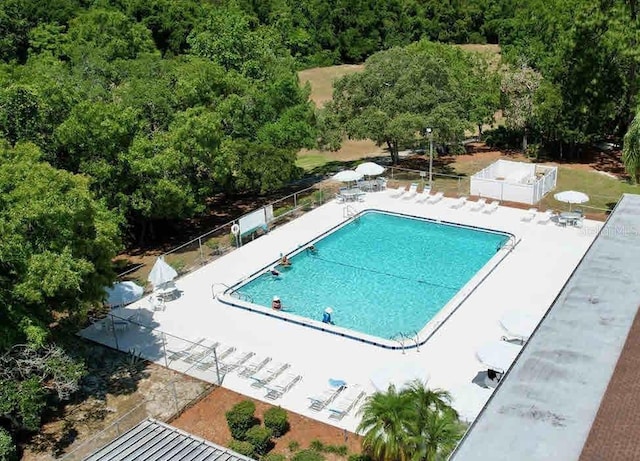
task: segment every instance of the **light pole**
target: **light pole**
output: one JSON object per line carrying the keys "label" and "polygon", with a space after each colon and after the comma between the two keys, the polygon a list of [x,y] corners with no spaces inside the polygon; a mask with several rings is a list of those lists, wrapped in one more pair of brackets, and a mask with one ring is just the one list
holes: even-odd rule
{"label": "light pole", "polygon": [[432,128],[428,127],[430,128],[426,128],[426,132],[429,136],[430,147],[429,148],[429,187],[431,190],[432,186],[432,181],[433,159],[433,137]]}

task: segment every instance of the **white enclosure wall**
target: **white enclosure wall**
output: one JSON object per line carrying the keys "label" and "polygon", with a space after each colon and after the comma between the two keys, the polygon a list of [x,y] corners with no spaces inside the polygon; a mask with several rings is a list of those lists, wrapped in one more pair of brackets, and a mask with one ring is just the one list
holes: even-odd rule
{"label": "white enclosure wall", "polygon": [[530,204],[536,204],[551,190],[555,188],[557,177],[557,168],[527,163],[502,160],[498,160],[471,177],[470,190],[471,195],[494,199],[502,201],[509,201]]}

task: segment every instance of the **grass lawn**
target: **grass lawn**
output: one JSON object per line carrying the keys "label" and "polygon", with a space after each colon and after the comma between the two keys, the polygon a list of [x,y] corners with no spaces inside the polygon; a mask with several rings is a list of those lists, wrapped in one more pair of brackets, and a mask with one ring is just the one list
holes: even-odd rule
{"label": "grass lawn", "polygon": [[[572,168],[571,166],[560,166],[558,170],[558,178],[556,191],[573,190],[581,191],[588,194],[591,200],[582,207],[588,210],[591,207],[604,210],[611,209],[621,197],[623,193],[631,193],[640,194],[640,186],[636,185],[630,184],[622,180],[613,178],[598,172]],[[564,209],[568,207],[566,203],[557,202],[553,197],[553,193],[544,198],[541,204],[545,207],[556,209]]]}

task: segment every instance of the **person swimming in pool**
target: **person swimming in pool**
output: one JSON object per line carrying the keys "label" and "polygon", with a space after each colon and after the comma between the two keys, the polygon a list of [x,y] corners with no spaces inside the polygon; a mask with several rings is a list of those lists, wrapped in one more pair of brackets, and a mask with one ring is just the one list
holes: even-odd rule
{"label": "person swimming in pool", "polygon": [[275,267],[271,266],[268,272],[274,277],[276,277],[276,278],[280,276],[280,273]]}
{"label": "person swimming in pool", "polygon": [[282,304],[280,299],[278,296],[274,296],[272,302],[272,309],[275,310],[281,310],[282,308]]}
{"label": "person swimming in pool", "polygon": [[290,267],[292,264],[287,255],[283,255],[280,261],[280,265],[281,265],[284,267]]}
{"label": "person swimming in pool", "polygon": [[306,249],[310,254],[315,255],[319,252],[315,246],[316,245],[311,245],[306,248]]}
{"label": "person swimming in pool", "polygon": [[323,315],[322,322],[325,323],[333,325],[334,323],[331,316],[332,316],[333,310],[331,307],[327,307],[323,313]]}

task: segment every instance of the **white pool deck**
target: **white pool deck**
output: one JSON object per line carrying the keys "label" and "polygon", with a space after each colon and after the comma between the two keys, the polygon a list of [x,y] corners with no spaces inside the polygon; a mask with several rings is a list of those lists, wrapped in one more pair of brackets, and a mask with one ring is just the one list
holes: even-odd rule
{"label": "white pool deck", "polygon": [[[455,200],[446,198],[434,205],[391,197],[385,192],[367,194],[364,201],[349,205],[358,211],[372,208],[499,230],[515,234],[520,243],[514,249],[419,350],[397,351],[388,350],[226,305],[213,298],[212,283],[232,285],[279,258],[279,253],[288,253],[344,220],[344,204],[328,203],[179,279],[176,284],[181,291],[181,297],[166,303],[166,311],[152,311],[146,298],[113,313],[123,317],[138,313],[139,322],[153,327],[165,333],[192,340],[207,338],[289,364],[291,372],[303,377],[291,389],[273,403],[300,414],[352,431],[358,425],[357,406],[340,421],[329,419],[330,412],[326,409],[316,412],[309,409],[309,396],[318,394],[324,389],[329,378],[345,380],[349,385],[360,384],[369,395],[375,391],[369,377],[385,367],[400,369],[405,363],[423,370],[429,387],[445,389],[451,393],[454,406],[464,420],[471,422],[475,419],[494,390],[483,386],[481,377],[486,368],[477,360],[475,352],[482,344],[499,339],[505,334],[498,321],[506,311],[521,310],[542,317],[554,300],[595,237],[603,223],[585,220],[582,228],[561,227],[549,221],[546,225],[520,221],[526,211],[500,206],[492,215],[470,210],[469,204],[459,210],[449,208]],[[135,350],[162,365],[166,365],[160,338],[139,327],[117,332],[118,346],[123,351]],[[251,387],[251,380],[230,373],[224,377],[222,386],[265,402],[265,390]],[[81,333],[88,338],[115,348],[114,333],[91,326]],[[211,370],[204,372],[176,359],[168,366],[214,383],[215,377]],[[175,346],[176,340],[168,337],[166,342]]]}

